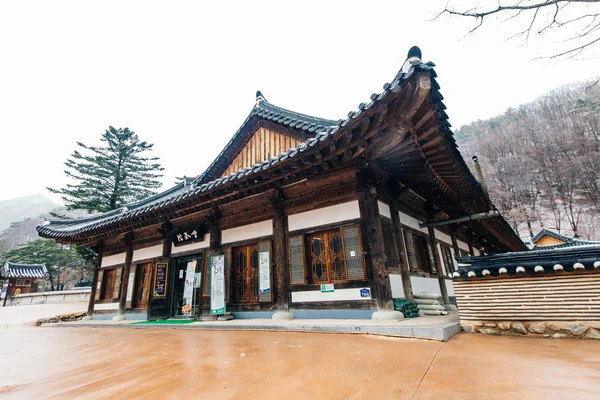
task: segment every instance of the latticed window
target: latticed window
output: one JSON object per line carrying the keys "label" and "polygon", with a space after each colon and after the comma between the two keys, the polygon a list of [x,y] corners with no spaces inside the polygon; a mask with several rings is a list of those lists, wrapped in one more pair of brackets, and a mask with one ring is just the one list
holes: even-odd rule
{"label": "latticed window", "polygon": [[455,271],[454,263],[452,254],[451,250],[448,246],[441,244],[440,245],[444,264],[447,274],[450,274]]}
{"label": "latticed window", "polygon": [[121,268],[117,268],[115,269],[111,269],[103,270],[101,291],[100,300],[109,300],[118,299],[120,294]]}
{"label": "latticed window", "polygon": [[413,271],[417,271],[431,273],[432,271],[429,247],[425,237],[407,230],[405,230],[405,236],[410,269]]}
{"label": "latticed window", "polygon": [[[365,279],[365,269],[360,231],[357,226],[352,226],[302,236],[294,236],[289,239],[290,282],[292,285],[305,284],[307,280],[311,284],[334,283]],[[304,272],[307,266],[307,273]]]}

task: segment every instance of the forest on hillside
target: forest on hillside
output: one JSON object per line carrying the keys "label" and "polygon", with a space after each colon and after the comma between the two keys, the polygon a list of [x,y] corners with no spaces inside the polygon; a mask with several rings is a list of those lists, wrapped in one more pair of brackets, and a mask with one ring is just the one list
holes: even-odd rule
{"label": "forest on hillside", "polygon": [[463,157],[470,163],[472,155],[477,155],[482,166],[485,179],[493,202],[524,240],[538,232],[541,227],[552,229],[564,234],[592,240],[600,240],[600,84],[592,82],[581,82],[556,89],[529,103],[513,108],[494,118],[476,121],[457,130],[455,136]]}

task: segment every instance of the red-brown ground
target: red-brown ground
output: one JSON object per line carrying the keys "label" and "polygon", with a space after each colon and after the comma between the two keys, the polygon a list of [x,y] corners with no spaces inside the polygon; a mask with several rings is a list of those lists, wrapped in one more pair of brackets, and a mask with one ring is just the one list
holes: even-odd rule
{"label": "red-brown ground", "polygon": [[587,341],[494,337],[472,334],[460,334],[446,343],[441,342],[358,335],[275,332],[238,332],[160,329],[102,328],[36,328],[20,326],[0,330],[0,397],[20,399],[56,398],[118,398],[271,399],[501,399],[598,399],[600,391],[600,342]]}

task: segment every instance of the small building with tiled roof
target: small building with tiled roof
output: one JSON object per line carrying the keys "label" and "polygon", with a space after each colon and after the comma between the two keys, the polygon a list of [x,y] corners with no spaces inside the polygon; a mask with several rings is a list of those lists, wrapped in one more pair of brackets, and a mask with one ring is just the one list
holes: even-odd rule
{"label": "small building with tiled roof", "polygon": [[465,330],[497,335],[524,335],[535,334],[547,337],[581,337],[600,340],[600,244],[589,244],[492,255],[481,257],[458,257],[458,269],[454,274],[454,287],[461,323]]}
{"label": "small building with tiled roof", "polygon": [[164,192],[113,211],[75,220],[52,220],[37,228],[40,236],[95,249],[97,266],[88,314],[92,314],[96,303],[112,303],[119,319],[129,314],[153,319],[175,317],[211,318],[229,311],[239,318],[272,316],[276,318],[322,314],[396,318],[392,297],[412,299],[412,292],[435,291],[447,303],[454,297],[450,276],[456,267],[452,257],[524,250],[528,249],[492,204],[482,186],[471,173],[456,146],[439,89],[433,63],[421,61],[421,51],[414,46],[394,79],[341,120],[318,118],[276,106],[258,91],[252,110],[226,146],[203,173]]}
{"label": "small building with tiled roof", "polygon": [[600,241],[595,241],[583,240],[563,235],[543,227],[531,240],[531,246],[533,250],[555,249],[579,246],[596,245],[600,245]]}
{"label": "small building with tiled roof", "polygon": [[3,285],[9,284],[7,290],[9,296],[16,294],[24,294],[37,291],[38,283],[43,281],[49,277],[45,264],[19,264],[10,262],[6,262],[3,267],[0,268],[0,280],[3,281]]}

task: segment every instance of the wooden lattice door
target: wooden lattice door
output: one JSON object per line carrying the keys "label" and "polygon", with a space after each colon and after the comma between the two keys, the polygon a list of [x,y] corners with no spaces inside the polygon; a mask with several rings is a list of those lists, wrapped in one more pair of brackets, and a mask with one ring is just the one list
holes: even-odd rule
{"label": "wooden lattice door", "polygon": [[340,230],[336,230],[328,232],[323,232],[311,235],[309,239],[311,260],[311,283],[343,282],[347,280],[347,275],[345,259],[343,239]]}
{"label": "wooden lattice door", "polygon": [[236,248],[234,250],[233,258],[235,282],[235,298],[238,303],[257,303],[259,299],[259,250],[257,244],[253,244]]}
{"label": "wooden lattice door", "polygon": [[148,303],[150,287],[151,287],[152,267],[152,263],[145,263],[137,266],[136,277],[135,295],[133,307],[136,308],[146,308]]}

